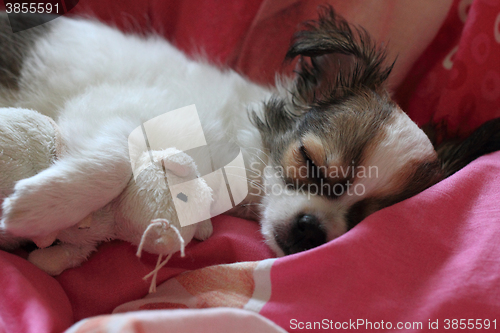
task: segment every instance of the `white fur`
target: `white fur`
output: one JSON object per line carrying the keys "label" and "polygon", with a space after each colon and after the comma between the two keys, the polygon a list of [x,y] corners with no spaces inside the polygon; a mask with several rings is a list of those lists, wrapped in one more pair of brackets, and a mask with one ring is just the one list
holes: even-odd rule
{"label": "white fur", "polygon": [[[67,143],[67,155],[54,165],[33,177],[17,182],[13,193],[3,204],[2,225],[15,235],[26,237],[42,236],[73,226],[92,212],[104,206],[121,193],[130,179],[131,169],[127,148],[127,137],[135,128],[151,118],[187,105],[195,103],[209,142],[233,141],[243,148],[261,148],[258,131],[248,122],[247,108],[249,104],[265,100],[271,94],[268,90],[253,84],[231,71],[223,71],[203,63],[192,61],[165,41],[157,37],[143,38],[127,35],[97,22],[59,18],[48,35],[37,41],[33,51],[24,64],[20,81],[20,91],[14,95],[16,106],[33,109],[55,118]],[[227,151],[214,150],[214,160],[220,160]]]}

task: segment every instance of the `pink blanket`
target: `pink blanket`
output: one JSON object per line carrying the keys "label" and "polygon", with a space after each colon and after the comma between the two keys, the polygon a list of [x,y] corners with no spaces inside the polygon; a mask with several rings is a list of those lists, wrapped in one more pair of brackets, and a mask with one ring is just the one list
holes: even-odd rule
{"label": "pink blanket", "polygon": [[[127,322],[129,331],[159,331],[167,325],[178,325],[169,309],[177,309],[185,322],[198,323],[195,318],[202,318],[224,330],[229,324],[261,327],[269,332],[281,330],[260,317],[266,317],[288,331],[325,328],[390,329],[399,328],[426,332],[430,325],[439,329],[480,328],[495,331],[500,323],[500,205],[500,153],[494,153],[477,160],[456,174],[416,196],[372,215],[342,237],[313,250],[276,260],[263,242],[256,223],[224,216],[214,219],[214,235],[207,241],[188,245],[186,259],[175,256],[159,274],[159,293],[145,298],[149,285],[140,278],[153,269],[157,258],[147,255],[140,260],[135,257],[135,248],[125,243],[113,242],[105,244],[81,267],[67,271],[53,279],[17,255],[0,252],[0,332],[61,332],[78,320],[89,318],[71,330],[80,332],[106,329]],[[440,136],[465,135],[485,121],[500,115],[500,4],[497,0],[349,1],[332,0],[333,5],[350,20],[364,25],[380,40],[389,40],[392,54],[399,52],[398,65],[391,82],[399,102],[415,121],[422,125],[431,120],[440,125]],[[188,52],[204,51],[210,58],[233,67],[259,82],[271,82],[276,71],[290,71],[281,65],[288,41],[298,22],[315,16],[316,1],[282,1],[262,0],[235,2],[217,0],[155,1],[81,1],[73,12],[77,13],[90,9],[107,22],[116,22],[124,29],[152,26]],[[232,307],[241,310],[207,312],[185,308]],[[158,310],[110,315],[116,307],[116,312],[153,309]],[[260,315],[243,315],[244,311],[253,311]],[[118,16],[120,9],[128,14]],[[123,19],[132,17],[127,25]]]}
{"label": "pink blanket", "polygon": [[500,235],[500,207],[497,200],[488,200],[500,196],[500,152],[479,159],[448,179],[410,199],[373,214],[345,235],[320,247],[298,254],[278,259],[213,266],[181,274],[161,285],[156,293],[139,300],[120,305],[114,312],[167,309],[221,307],[232,307],[258,312],[287,330],[296,331],[314,329],[402,329],[427,332],[431,327],[443,330],[461,327],[498,329],[500,324],[500,249],[498,242]]}

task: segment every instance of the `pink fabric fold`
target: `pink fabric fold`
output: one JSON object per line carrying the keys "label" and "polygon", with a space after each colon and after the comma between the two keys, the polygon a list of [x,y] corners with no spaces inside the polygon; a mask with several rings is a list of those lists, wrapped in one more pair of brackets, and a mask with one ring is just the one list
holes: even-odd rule
{"label": "pink fabric fold", "polygon": [[348,233],[329,243],[309,251],[277,260],[271,269],[272,296],[260,313],[288,330],[292,330],[292,319],[302,322],[312,322],[326,319],[341,323],[360,320],[375,322],[390,322],[395,326],[399,322],[423,322],[422,329],[416,331],[427,331],[429,322],[438,320],[443,331],[446,319],[480,319],[499,320],[500,310],[500,248],[498,241],[500,234],[500,151],[480,158],[456,174],[416,196],[371,215]]}
{"label": "pink fabric fold", "polygon": [[66,294],[57,281],[40,270],[24,259],[15,255],[0,251],[0,332],[38,333],[61,332],[73,323],[73,316],[71,304]]}

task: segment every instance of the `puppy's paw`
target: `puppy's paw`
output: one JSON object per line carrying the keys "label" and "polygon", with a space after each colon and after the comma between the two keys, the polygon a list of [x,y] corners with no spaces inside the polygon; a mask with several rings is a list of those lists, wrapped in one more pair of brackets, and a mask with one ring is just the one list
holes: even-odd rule
{"label": "puppy's paw", "polygon": [[58,275],[68,268],[70,268],[70,256],[69,252],[62,247],[57,245],[52,247],[41,249],[33,250],[28,257],[28,261],[29,261],[39,268],[44,271],[48,274],[54,276]]}
{"label": "puppy's paw", "polygon": [[197,229],[195,233],[194,238],[198,240],[203,241],[207,239],[211,236],[213,232],[213,228],[212,223],[210,219],[203,221],[198,224]]}
{"label": "puppy's paw", "polygon": [[28,261],[29,261],[50,275],[54,276],[60,274],[67,269],[79,266],[85,261],[86,261],[91,252],[95,250],[95,246],[91,244],[82,245],[62,244],[46,248],[34,250],[28,257]]}
{"label": "puppy's paw", "polygon": [[[46,177],[42,173],[33,177],[21,180],[15,186],[13,194],[4,200],[2,207],[3,215],[0,223],[0,227],[17,236],[30,238],[50,235],[56,231],[70,226],[74,219],[75,224],[79,220],[78,211],[71,202],[71,194],[65,193],[56,179]],[[80,203],[81,207],[85,203]]]}

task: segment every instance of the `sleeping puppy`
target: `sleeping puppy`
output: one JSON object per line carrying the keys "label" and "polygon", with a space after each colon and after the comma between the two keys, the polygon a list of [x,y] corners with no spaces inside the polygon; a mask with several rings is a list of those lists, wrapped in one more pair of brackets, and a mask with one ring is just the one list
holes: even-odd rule
{"label": "sleeping puppy", "polygon": [[385,51],[377,47],[365,30],[351,27],[330,8],[322,8],[319,20],[307,23],[304,30],[297,33],[287,55],[288,59],[299,58],[296,80],[283,93],[275,95],[264,107],[264,119],[253,114],[253,120],[261,134],[263,145],[270,153],[269,166],[264,174],[265,196],[263,200],[262,231],[268,244],[280,255],[287,255],[316,247],[345,233],[373,212],[413,196],[455,172],[479,156],[500,149],[500,121],[494,120],[484,125],[465,142],[446,142],[436,151],[428,138],[392,100],[384,84],[393,66],[385,64]]}
{"label": "sleeping puppy", "polygon": [[[121,193],[132,175],[127,146],[128,135],[145,121],[186,105],[196,104],[207,140],[214,146],[230,141],[241,147],[249,167],[247,177],[250,184],[250,196],[232,212],[247,218],[253,204],[261,206],[262,232],[269,246],[279,255],[291,254],[318,246],[343,234],[371,213],[419,193],[480,155],[500,148],[497,121],[469,141],[481,141],[483,149],[473,143],[449,144],[440,156],[429,139],[391,99],[384,84],[393,66],[385,63],[385,51],[377,47],[366,31],[351,27],[330,8],[323,8],[318,21],[307,24],[306,29],[298,33],[287,55],[288,60],[299,57],[296,79],[279,83],[276,89],[262,88],[230,71],[222,71],[205,63],[192,61],[167,42],[154,36],[148,38],[125,34],[98,22],[62,17],[43,26],[14,35],[7,30],[6,17],[0,15],[0,105],[32,108],[55,119],[67,141],[67,155],[48,169],[16,184],[14,191],[3,203],[0,227],[15,235],[29,238],[45,236],[76,224],[90,213],[104,206]],[[227,149],[212,149],[212,161],[227,161]],[[22,25],[26,18],[18,16],[9,21]]]}

